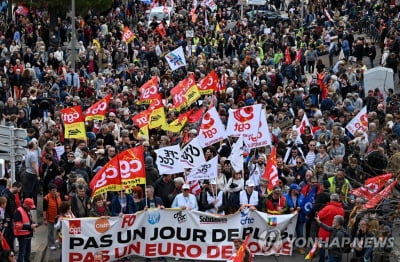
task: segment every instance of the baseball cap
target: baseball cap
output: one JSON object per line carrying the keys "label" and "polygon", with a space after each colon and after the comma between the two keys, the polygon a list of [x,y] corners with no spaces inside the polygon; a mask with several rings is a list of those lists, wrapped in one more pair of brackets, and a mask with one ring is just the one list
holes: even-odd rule
{"label": "baseball cap", "polygon": [[23,203],[25,205],[32,209],[35,209],[36,207],[34,203],[33,199],[29,198],[26,198]]}
{"label": "baseball cap", "polygon": [[252,180],[248,180],[246,183],[246,186],[250,187],[254,187],[255,185],[253,181]]}

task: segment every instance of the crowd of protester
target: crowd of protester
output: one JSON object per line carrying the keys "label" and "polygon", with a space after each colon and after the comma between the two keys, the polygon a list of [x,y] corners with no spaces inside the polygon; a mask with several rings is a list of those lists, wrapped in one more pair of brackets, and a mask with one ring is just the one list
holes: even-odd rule
{"label": "crowd of protester", "polygon": [[[364,92],[363,72],[378,64],[393,69],[396,81],[400,50],[399,7],[388,1],[309,0],[301,11],[301,1],[276,1],[266,4],[265,8],[288,14],[288,21],[270,21],[251,7],[242,16],[240,6],[231,1],[216,1],[219,10],[214,11],[200,2],[174,1],[175,14],[171,16],[168,26],[164,20],[167,35],[163,37],[156,31],[157,21],[147,21],[148,4],[140,1],[114,2],[110,12],[98,14],[94,10],[77,18],[77,43],[75,71],[71,65],[71,20],[59,18],[55,26],[50,25],[47,13],[33,10],[26,16],[16,16],[1,24],[0,49],[0,80],[1,120],[4,125],[27,129],[28,152],[17,182],[7,186],[1,193],[6,200],[0,199],[0,214],[8,243],[14,250],[13,217],[23,198],[32,198],[37,205],[37,194],[44,194],[43,215],[49,234],[49,249],[56,250],[59,218],[117,216],[156,207],[162,208],[177,207],[223,215],[247,208],[274,214],[299,213],[296,231],[298,237],[317,237],[328,240],[331,233],[317,224],[348,226],[352,238],[360,235],[390,236],[399,207],[396,201],[384,201],[378,210],[366,210],[363,205],[367,199],[352,197],[350,190],[362,185],[367,178],[396,169],[399,156],[400,115],[398,101],[394,89]],[[184,136],[196,137],[198,125],[188,125],[179,133],[154,129],[150,130],[149,138],[142,136],[130,117],[147,108],[137,104],[140,87],[154,75],[159,78],[159,91],[168,104],[172,102],[169,91],[192,71],[198,82],[211,71],[215,69],[226,91],[201,98],[203,105],[196,104],[191,107],[202,107],[213,99],[223,123],[227,123],[228,110],[261,102],[267,112],[267,119],[278,154],[277,163],[279,182],[270,193],[267,189],[269,181],[259,178],[264,171],[269,148],[259,148],[250,152],[242,171],[236,173],[228,159],[234,139],[230,138],[204,149],[207,160],[219,154],[218,176],[216,180],[201,182],[202,192],[196,196],[191,194],[182,174],[159,175],[155,160],[155,149],[181,143]],[[119,152],[140,145],[145,148],[145,157],[147,184],[116,193],[112,192],[90,199],[91,190],[88,185],[97,171]],[[107,94],[113,94],[106,119],[100,123],[86,122],[88,141],[73,141],[64,138],[64,129],[60,109],[80,104],[85,110]],[[355,132],[353,137],[343,128],[363,107],[367,105],[369,126],[367,132]],[[356,260],[389,261],[390,247],[384,247],[379,251],[354,246]],[[183,46],[187,62],[185,67],[171,71],[163,56],[179,46]],[[302,213],[300,203],[314,187],[319,188],[311,213]],[[120,40],[125,26],[130,27],[137,37],[130,43]],[[299,126],[305,113],[311,122],[299,136]],[[167,110],[167,121],[171,122],[179,116],[179,112]],[[64,153],[59,157],[55,149],[64,146]],[[334,259],[338,252],[328,252]],[[194,36],[186,37],[190,29]],[[325,253],[319,252],[323,262]]]}

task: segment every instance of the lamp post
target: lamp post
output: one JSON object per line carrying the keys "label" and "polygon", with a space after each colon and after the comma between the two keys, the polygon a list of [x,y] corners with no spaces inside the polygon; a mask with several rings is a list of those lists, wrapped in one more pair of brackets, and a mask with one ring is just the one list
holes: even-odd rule
{"label": "lamp post", "polygon": [[76,25],[75,26],[76,22],[75,5],[75,0],[70,0],[72,1],[71,6],[72,11],[71,9],[72,22],[71,20],[72,25],[72,29],[71,34],[72,34],[71,39],[71,53],[72,51],[71,68],[72,68],[74,73],[75,73],[76,65]]}

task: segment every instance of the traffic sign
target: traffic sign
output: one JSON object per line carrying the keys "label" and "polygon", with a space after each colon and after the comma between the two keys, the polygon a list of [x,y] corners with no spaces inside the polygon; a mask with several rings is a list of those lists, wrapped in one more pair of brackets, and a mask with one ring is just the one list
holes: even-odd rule
{"label": "traffic sign", "polygon": [[25,139],[27,135],[26,129],[23,129],[5,126],[0,126],[0,158],[10,161],[11,175],[11,182],[15,182],[15,161],[22,161],[23,157],[26,153],[27,149],[25,148],[27,144]]}

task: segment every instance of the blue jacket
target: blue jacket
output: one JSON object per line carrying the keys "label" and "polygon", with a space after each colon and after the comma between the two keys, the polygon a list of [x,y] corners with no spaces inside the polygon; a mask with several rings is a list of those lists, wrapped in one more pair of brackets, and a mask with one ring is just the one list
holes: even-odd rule
{"label": "blue jacket", "polygon": [[126,206],[122,211],[121,209],[121,205],[119,199],[119,193],[113,197],[111,204],[111,208],[112,216],[118,216],[121,212],[121,210],[123,214],[133,214],[137,211],[135,203],[133,198],[131,195],[125,194],[126,200]]}
{"label": "blue jacket", "polygon": [[[288,209],[293,208],[295,207],[294,202],[291,196],[290,192],[284,195],[285,199],[286,198]],[[302,207],[304,203],[304,198],[303,194],[299,193],[298,197],[297,195],[296,207]],[[305,214],[304,213],[302,208],[298,213],[299,215],[299,221],[303,223],[306,221],[305,216],[307,215]]]}

